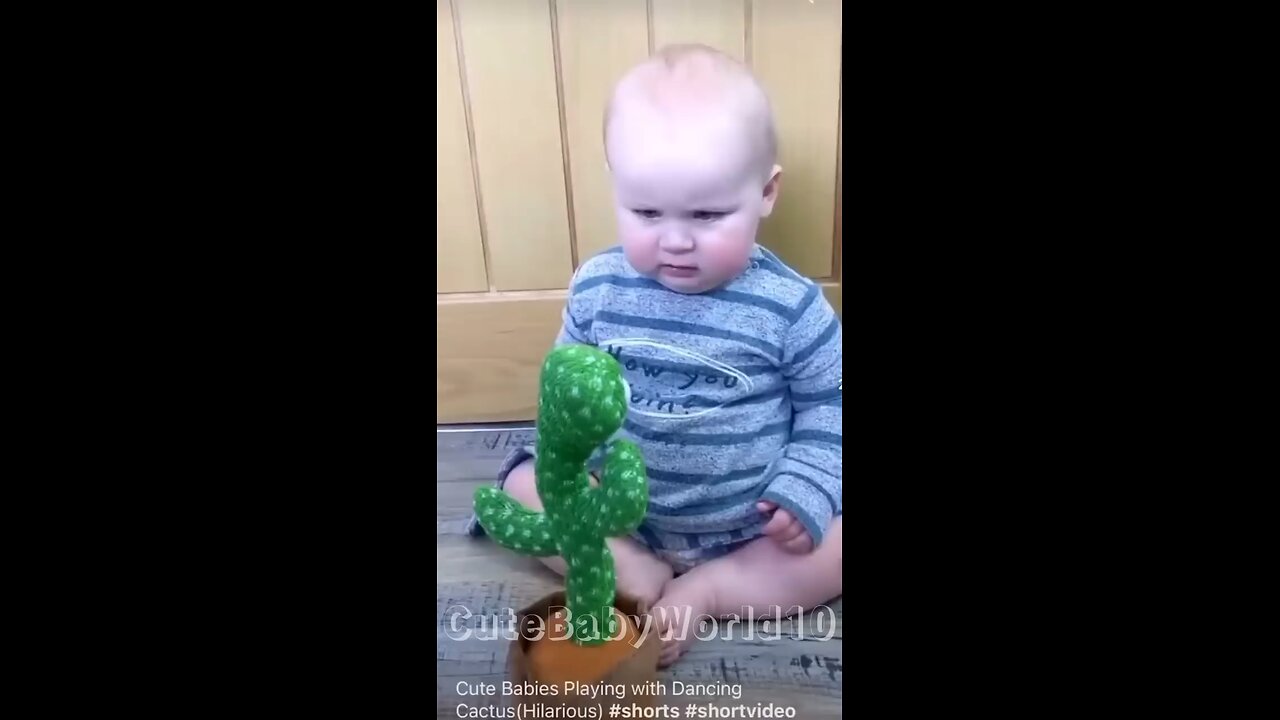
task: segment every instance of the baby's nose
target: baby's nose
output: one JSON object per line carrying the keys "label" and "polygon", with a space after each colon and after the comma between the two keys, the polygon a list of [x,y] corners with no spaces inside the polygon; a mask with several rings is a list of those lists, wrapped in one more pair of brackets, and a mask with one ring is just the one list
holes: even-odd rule
{"label": "baby's nose", "polygon": [[682,229],[677,227],[669,230],[663,233],[660,239],[660,246],[664,251],[673,252],[687,252],[694,248],[693,237]]}

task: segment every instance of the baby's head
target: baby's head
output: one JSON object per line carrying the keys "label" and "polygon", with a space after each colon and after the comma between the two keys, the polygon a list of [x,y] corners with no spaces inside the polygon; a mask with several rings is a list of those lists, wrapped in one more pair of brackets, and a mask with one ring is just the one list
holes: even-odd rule
{"label": "baby's head", "polygon": [[613,180],[620,239],[627,259],[637,271],[678,292],[696,293],[714,289],[738,276],[749,264],[760,220],[771,213],[778,191],[781,170],[776,164],[776,137],[769,102],[762,88],[744,66],[722,53],[703,46],[685,45],[666,48],[627,73],[617,84],[605,115],[605,150]]}

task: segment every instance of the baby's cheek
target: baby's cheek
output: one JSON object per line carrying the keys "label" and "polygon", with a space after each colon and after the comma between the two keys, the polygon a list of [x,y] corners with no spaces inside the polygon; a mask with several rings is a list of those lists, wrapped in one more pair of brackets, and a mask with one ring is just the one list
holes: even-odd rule
{"label": "baby's cheek", "polygon": [[710,260],[719,269],[725,272],[731,273],[739,271],[744,268],[748,261],[752,249],[754,236],[754,228],[748,227],[746,223],[727,223],[717,232],[717,236],[711,246],[713,251]]}
{"label": "baby's cheek", "polygon": [[630,233],[623,236],[622,241],[624,253],[629,263],[640,273],[651,273],[657,268],[657,238],[651,233]]}

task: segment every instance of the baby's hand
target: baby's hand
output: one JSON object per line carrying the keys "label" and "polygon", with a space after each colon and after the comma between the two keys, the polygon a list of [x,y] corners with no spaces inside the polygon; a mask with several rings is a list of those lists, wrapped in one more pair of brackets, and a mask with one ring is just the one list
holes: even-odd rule
{"label": "baby's hand", "polygon": [[813,540],[801,522],[785,509],[779,508],[776,503],[769,501],[761,501],[756,505],[761,512],[767,514],[772,512],[773,516],[763,529],[764,534],[770,537],[786,551],[798,554],[804,554],[810,552],[813,548]]}

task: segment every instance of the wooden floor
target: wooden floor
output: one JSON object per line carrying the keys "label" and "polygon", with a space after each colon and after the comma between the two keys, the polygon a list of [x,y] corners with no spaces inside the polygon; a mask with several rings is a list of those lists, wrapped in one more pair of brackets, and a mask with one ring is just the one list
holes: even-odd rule
{"label": "wooden floor", "polygon": [[[562,579],[535,560],[505,551],[487,538],[471,538],[464,533],[475,488],[492,482],[498,465],[507,452],[531,441],[532,433],[526,429],[505,430],[438,433],[437,536],[437,718],[465,717],[471,708],[510,704],[512,697],[501,694],[510,640],[492,638],[496,620],[510,619],[511,613],[544,595],[562,588]],[[658,703],[681,708],[689,704],[755,708],[757,702],[795,708],[796,718],[838,718],[842,703],[842,601],[836,600],[826,608],[782,623],[756,622],[750,632],[743,626],[732,628],[733,637],[694,642],[692,649],[673,666],[658,672],[665,693]],[[496,685],[498,693],[488,696],[459,693],[461,682],[464,692],[481,683]],[[688,696],[687,689],[725,691],[739,690],[742,695]]]}

